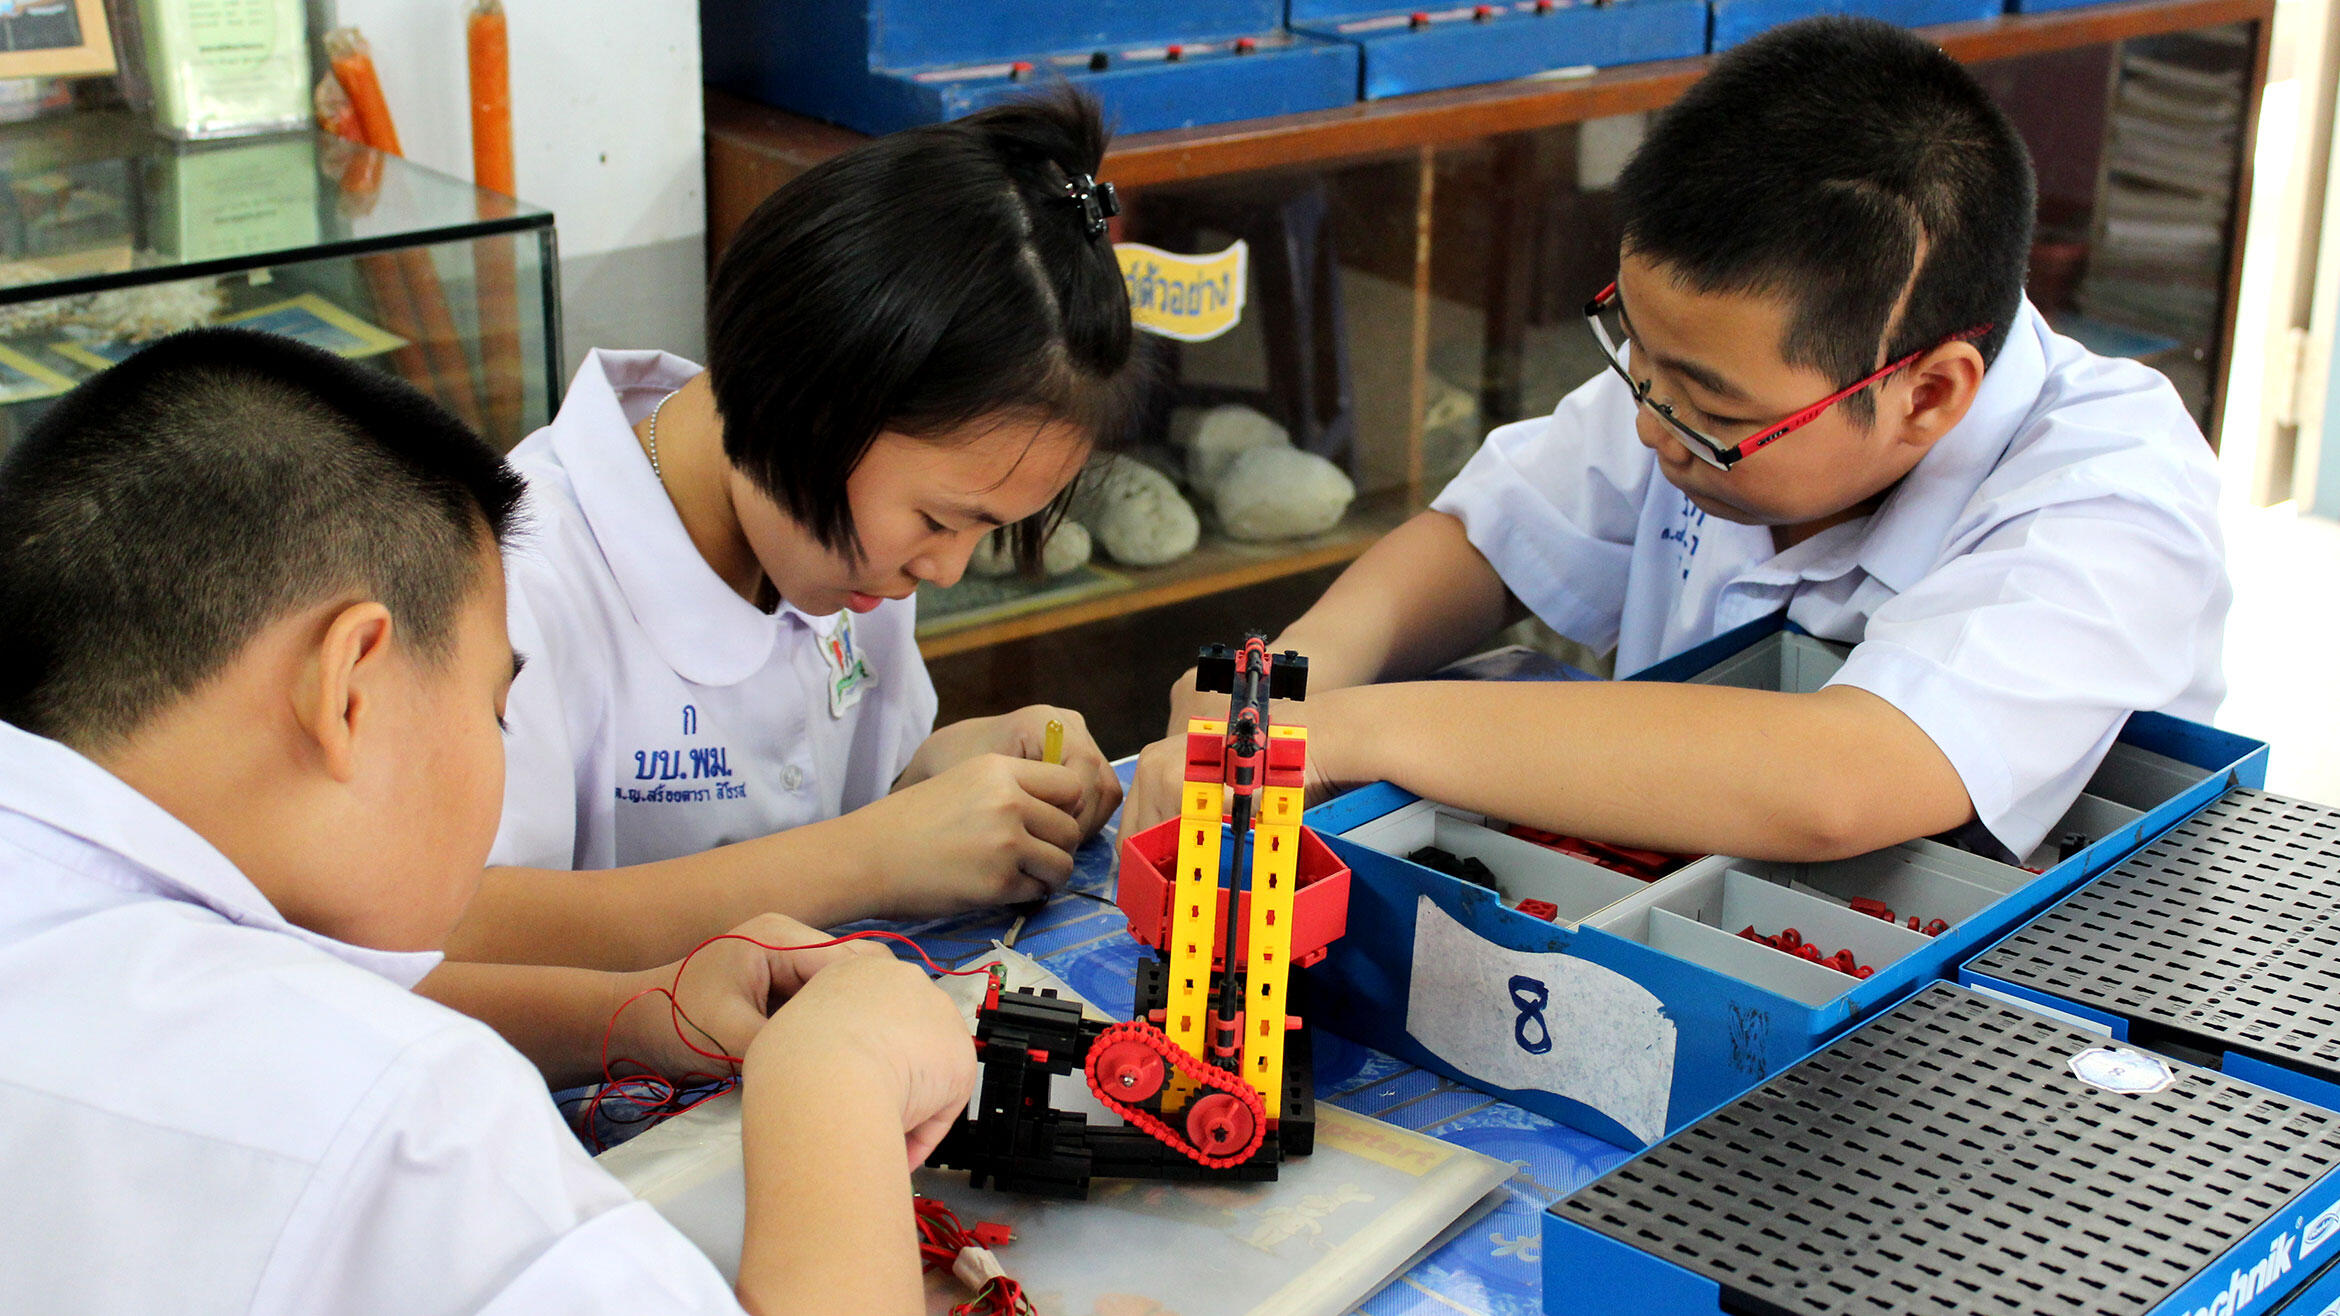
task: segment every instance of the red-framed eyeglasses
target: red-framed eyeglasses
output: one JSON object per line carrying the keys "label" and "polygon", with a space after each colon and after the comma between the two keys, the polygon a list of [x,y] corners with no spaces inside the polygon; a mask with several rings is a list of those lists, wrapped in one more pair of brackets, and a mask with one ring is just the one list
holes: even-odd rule
{"label": "red-framed eyeglasses", "polygon": [[1938,348],[1952,342],[1972,340],[1987,335],[1994,326],[1988,323],[1949,335],[1937,343],[1893,361],[1848,386],[1737,442],[1726,442],[1709,435],[1680,418],[1669,404],[1651,396],[1652,381],[1635,380],[1605,322],[1605,315],[1619,307],[1617,284],[1613,281],[1586,305],[1584,315],[1608,365],[1625,381],[1639,404],[1647,408],[1681,440],[1691,453],[1717,469],[1727,471],[1743,458],[1817,419],[1831,407],[1882,380]]}

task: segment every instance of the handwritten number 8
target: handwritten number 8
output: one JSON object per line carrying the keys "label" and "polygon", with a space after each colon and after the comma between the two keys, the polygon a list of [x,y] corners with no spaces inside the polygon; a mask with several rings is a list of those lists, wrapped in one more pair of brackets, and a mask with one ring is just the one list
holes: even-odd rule
{"label": "handwritten number 8", "polygon": [[1529,1055],[1543,1055],[1552,1049],[1552,1041],[1548,1024],[1542,1013],[1550,997],[1546,984],[1527,975],[1515,975],[1508,981],[1510,996],[1519,1013],[1514,1027],[1515,1041]]}

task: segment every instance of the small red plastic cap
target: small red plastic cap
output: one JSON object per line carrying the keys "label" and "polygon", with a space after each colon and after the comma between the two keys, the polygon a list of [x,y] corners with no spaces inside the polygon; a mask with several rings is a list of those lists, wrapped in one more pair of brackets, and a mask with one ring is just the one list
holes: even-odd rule
{"label": "small red plastic cap", "polygon": [[1428,26],[1430,18],[1427,12],[1415,11],[1410,15],[1409,22],[1411,27],[1420,28]]}
{"label": "small red plastic cap", "polygon": [[1535,11],[1538,15],[1551,13],[1554,7],[1554,0],[1535,0]]}
{"label": "small red plastic cap", "polygon": [[1237,39],[1234,44],[1234,49],[1237,54],[1246,54],[1253,53],[1258,47],[1255,38],[1243,37]]}
{"label": "small red plastic cap", "polygon": [[1176,61],[1182,58],[1183,52],[1182,44],[1169,44],[1165,50],[1165,60]]}
{"label": "small red plastic cap", "polygon": [[1474,7],[1474,21],[1484,22],[1491,20],[1495,14],[1495,6],[1482,4]]}
{"label": "small red plastic cap", "polygon": [[1016,61],[1011,64],[1010,73],[1011,79],[1021,80],[1032,72],[1034,65],[1025,61]]}

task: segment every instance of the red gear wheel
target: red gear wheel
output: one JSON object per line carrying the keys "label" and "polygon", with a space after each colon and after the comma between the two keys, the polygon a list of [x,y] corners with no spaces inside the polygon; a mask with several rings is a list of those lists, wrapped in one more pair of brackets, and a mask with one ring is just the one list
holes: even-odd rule
{"label": "red gear wheel", "polygon": [[1229,1151],[1252,1144],[1257,1123],[1250,1107],[1230,1092],[1214,1092],[1198,1097],[1190,1106],[1185,1123],[1188,1136],[1196,1147],[1215,1156],[1226,1155]]}
{"label": "red gear wheel", "polygon": [[[1088,1052],[1083,1069],[1092,1092],[1112,1111],[1154,1139],[1207,1168],[1224,1169],[1246,1162],[1263,1145],[1266,1128],[1264,1102],[1258,1091],[1230,1072],[1192,1057],[1149,1023],[1132,1021],[1111,1026],[1100,1033]],[[1193,1145],[1157,1114],[1129,1103],[1120,1086],[1119,1071],[1107,1072],[1105,1062],[1127,1044],[1152,1052],[1179,1075],[1204,1088],[1216,1089],[1198,1098],[1198,1102],[1223,1095],[1241,1106],[1245,1122],[1238,1126],[1233,1116],[1214,1115],[1205,1132],[1222,1127],[1241,1130],[1235,1141],[1222,1145],[1235,1149],[1221,1154]]]}
{"label": "red gear wheel", "polygon": [[1157,1051],[1138,1040],[1123,1038],[1098,1047],[1088,1066],[1109,1092],[1123,1101],[1142,1102],[1157,1094],[1163,1086],[1166,1070],[1164,1059]]}

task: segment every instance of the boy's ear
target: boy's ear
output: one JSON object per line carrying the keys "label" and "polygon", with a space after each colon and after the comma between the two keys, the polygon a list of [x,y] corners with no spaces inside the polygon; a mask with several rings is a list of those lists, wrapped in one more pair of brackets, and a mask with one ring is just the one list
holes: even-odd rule
{"label": "boy's ear", "polygon": [[372,715],[391,648],[394,626],[386,606],[371,600],[347,605],[330,616],[316,644],[310,667],[295,700],[295,716],[317,749],[323,765],[336,781],[347,783],[357,775],[356,740],[364,720]]}
{"label": "boy's ear", "polygon": [[1970,342],[1958,341],[1939,346],[1900,373],[1903,386],[1889,395],[1899,406],[1902,441],[1928,449],[1964,418],[1980,388],[1986,366],[1980,352]]}

